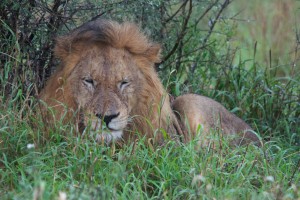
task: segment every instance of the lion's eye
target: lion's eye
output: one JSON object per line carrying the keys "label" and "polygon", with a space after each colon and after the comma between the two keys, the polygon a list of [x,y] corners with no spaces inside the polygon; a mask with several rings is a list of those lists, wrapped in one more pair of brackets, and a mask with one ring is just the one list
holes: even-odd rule
{"label": "lion's eye", "polygon": [[94,87],[94,80],[90,78],[84,78],[83,81],[84,85],[86,85],[88,87]]}
{"label": "lion's eye", "polygon": [[127,80],[124,80],[120,82],[119,85],[119,89],[122,91],[131,83]]}

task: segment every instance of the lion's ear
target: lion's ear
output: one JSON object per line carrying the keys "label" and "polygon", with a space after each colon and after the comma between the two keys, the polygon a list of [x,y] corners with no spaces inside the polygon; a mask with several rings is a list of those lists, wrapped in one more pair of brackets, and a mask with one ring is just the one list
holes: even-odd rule
{"label": "lion's ear", "polygon": [[64,60],[67,56],[71,54],[72,49],[71,46],[71,42],[69,38],[67,37],[61,36],[56,39],[56,43],[54,49],[54,55],[58,58],[62,60]]}
{"label": "lion's ear", "polygon": [[158,44],[154,44],[152,45],[151,45],[149,49],[146,51],[146,55],[149,60],[154,63],[158,63],[161,62],[161,46]]}

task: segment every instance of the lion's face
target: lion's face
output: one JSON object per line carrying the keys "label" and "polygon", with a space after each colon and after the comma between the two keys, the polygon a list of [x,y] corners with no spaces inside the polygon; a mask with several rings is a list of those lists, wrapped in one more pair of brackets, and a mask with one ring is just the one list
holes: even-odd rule
{"label": "lion's face", "polygon": [[103,45],[101,48],[97,47],[86,50],[77,63],[67,80],[67,84],[70,84],[75,102],[78,106],[81,120],[85,128],[88,128],[90,131],[98,134],[98,138],[110,143],[111,139],[117,139],[121,137],[124,130],[130,120],[130,114],[132,109],[136,104],[139,94],[143,87],[144,77],[137,67],[132,55],[127,50],[121,49],[116,49],[112,47]]}

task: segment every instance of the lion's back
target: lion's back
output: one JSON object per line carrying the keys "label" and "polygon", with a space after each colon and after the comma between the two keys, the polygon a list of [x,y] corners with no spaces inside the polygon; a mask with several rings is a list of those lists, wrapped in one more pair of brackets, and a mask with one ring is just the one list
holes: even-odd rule
{"label": "lion's back", "polygon": [[252,133],[252,129],[248,124],[238,117],[232,113],[227,110],[226,108],[216,101],[210,98],[204,96],[193,94],[187,94],[177,97],[172,105],[174,112],[180,117],[183,122],[185,118],[188,121],[191,133],[194,135],[199,131],[199,125],[201,125],[203,129],[205,135],[209,134],[213,130],[220,130],[223,134],[228,135],[233,135],[238,134],[240,135],[245,134],[242,136],[252,141],[258,142],[257,136]]}

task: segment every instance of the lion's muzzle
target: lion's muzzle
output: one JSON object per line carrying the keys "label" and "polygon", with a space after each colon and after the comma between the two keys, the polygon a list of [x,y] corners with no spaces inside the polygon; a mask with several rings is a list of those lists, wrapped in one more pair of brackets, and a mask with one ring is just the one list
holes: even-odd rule
{"label": "lion's muzzle", "polygon": [[117,118],[120,114],[119,112],[116,114],[106,115],[102,117],[102,116],[101,114],[97,114],[95,115],[105,123],[107,128],[114,130],[114,128],[110,126],[112,126],[113,125],[109,123],[112,122],[113,119]]}
{"label": "lion's muzzle", "polygon": [[92,116],[90,115],[86,115],[85,118],[85,125],[89,130],[91,134],[95,136],[96,140],[104,143],[109,144],[113,141],[116,141],[122,138],[123,132],[123,131],[127,125],[128,121],[128,120],[127,116],[119,112],[115,113],[103,114],[98,113]]}

